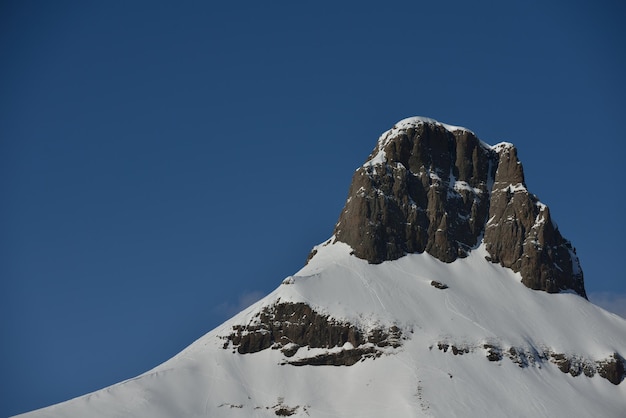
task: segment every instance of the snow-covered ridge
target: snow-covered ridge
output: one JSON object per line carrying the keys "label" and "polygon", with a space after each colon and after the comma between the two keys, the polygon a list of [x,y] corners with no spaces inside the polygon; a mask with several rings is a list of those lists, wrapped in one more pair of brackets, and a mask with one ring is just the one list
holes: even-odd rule
{"label": "snow-covered ridge", "polygon": [[508,149],[513,148],[514,148],[514,145],[512,143],[508,142],[501,142],[492,146],[491,145],[491,149],[498,153],[499,153]]}
{"label": "snow-covered ridge", "polygon": [[[599,328],[591,327],[583,333],[564,336],[556,330],[562,325],[560,319],[571,320],[578,324],[588,325],[606,315],[626,326],[626,321],[607,313],[574,293],[551,294],[530,289],[520,283],[520,274],[484,259],[490,255],[482,244],[466,257],[447,264],[426,253],[407,255],[399,259],[374,265],[350,255],[352,250],[349,245],[332,239],[317,247],[317,254],[308,264],[290,278],[292,285],[280,287],[275,295],[284,300],[305,301],[323,311],[331,317],[371,327],[372,317],[376,317],[375,323],[388,325],[399,324],[416,326],[434,335],[474,335],[477,339],[495,337],[512,345],[535,341],[539,344],[601,358],[626,346],[626,335],[607,335]],[[445,305],[455,323],[449,322],[440,315],[433,317],[439,303]],[[449,293],[432,292],[430,283],[434,280],[447,284]],[[571,308],[557,314],[560,308],[566,306]],[[421,323],[430,317],[430,323]],[[328,293],[321,289],[327,285]],[[426,288],[430,296],[425,297]]]}
{"label": "snow-covered ridge", "polygon": [[[184,416],[243,417],[247,416],[270,417],[278,415],[351,417],[356,416],[432,417],[437,416],[532,416],[550,418],[578,416],[622,417],[626,406],[626,384],[613,384],[601,375],[598,363],[626,350],[626,322],[574,294],[549,294],[528,289],[519,282],[519,274],[485,261],[486,252],[482,246],[465,258],[446,264],[423,252],[373,265],[350,254],[350,246],[330,240],[316,248],[318,253],[306,266],[283,282],[274,292],[206,335],[167,362],[138,377],[85,396],[32,413],[32,417],[76,417],[91,416],[160,417]],[[325,348],[299,347],[298,352],[285,354],[293,348],[289,343],[282,350],[270,348],[249,354],[240,354],[223,339],[241,325],[255,325],[258,311],[287,302],[307,304],[321,314],[368,329],[397,325],[404,337],[397,349],[391,347],[349,366],[298,366],[303,360],[355,350],[351,344]]]}
{"label": "snow-covered ridge", "polygon": [[[391,140],[399,135],[406,133],[407,130],[425,124],[440,126],[450,132],[465,131],[470,133],[475,136],[474,132],[467,128],[440,122],[432,118],[420,116],[415,116],[400,120],[390,129],[386,131],[379,137],[377,145],[377,153],[364,164],[364,167],[370,167],[374,165],[380,165],[386,163],[387,159],[384,150],[385,147]],[[512,143],[504,141],[491,145],[479,139],[479,142],[484,149],[492,150],[497,153],[499,153],[515,147]]]}
{"label": "snow-covered ridge", "polygon": [[428,117],[418,116],[413,117],[405,118],[396,123],[393,129],[406,129],[417,126],[423,124],[430,124],[444,127],[447,130],[451,132],[462,130],[462,131],[473,132],[465,127],[457,126],[440,122],[434,119]]}
{"label": "snow-covered ridge", "polygon": [[[397,325],[408,335],[415,333],[418,328],[434,342],[441,340],[454,340],[471,344],[498,341],[504,346],[549,347],[559,352],[575,353],[586,358],[599,360],[626,348],[626,334],[608,331],[601,322],[607,319],[609,327],[626,326],[626,321],[599,308],[574,293],[550,294],[529,289],[520,283],[520,275],[507,268],[485,261],[489,255],[483,244],[471,252],[468,257],[449,263],[442,262],[427,253],[410,254],[400,259],[373,265],[352,255],[350,246],[342,242],[334,241],[334,237],[315,248],[317,254],[300,271],[284,280],[283,284],[256,306],[233,319],[236,324],[255,324],[254,315],[260,308],[270,306],[277,302],[304,303],[335,320],[356,324],[365,329]],[[585,332],[564,335],[559,329],[566,324],[569,329],[572,323],[585,327]],[[434,290],[432,282],[444,283],[447,287],[446,292]]]}
{"label": "snow-covered ridge", "polygon": [[[377,145],[377,153],[362,166],[369,167],[376,165],[386,164],[387,160],[384,149],[387,144],[394,138],[404,133],[409,129],[425,124],[440,126],[450,132],[461,131],[465,131],[475,135],[472,131],[464,127],[443,123],[429,117],[417,116],[401,119],[390,129],[382,134],[379,138]],[[492,146],[480,140],[481,145],[486,149],[492,149]]]}

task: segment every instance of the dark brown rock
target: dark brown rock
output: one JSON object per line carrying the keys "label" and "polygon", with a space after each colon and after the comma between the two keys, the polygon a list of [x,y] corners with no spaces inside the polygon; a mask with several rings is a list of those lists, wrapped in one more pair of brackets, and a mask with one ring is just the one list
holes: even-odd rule
{"label": "dark brown rock", "polygon": [[554,363],[564,373],[568,373],[575,377],[583,374],[588,377],[593,377],[597,371],[599,376],[606,379],[617,386],[623,381],[626,376],[626,367],[624,358],[616,352],[607,359],[597,361],[594,363],[584,359],[559,353],[550,353],[550,361]]}
{"label": "dark brown rock", "polygon": [[387,140],[381,140],[371,156],[370,160],[381,152],[385,153],[387,160],[385,164],[366,164],[355,172],[350,190],[348,201],[340,216],[335,232],[337,239],[351,245],[357,257],[366,259],[373,263],[396,259],[408,253],[427,251],[443,261],[450,262],[467,255],[467,251],[477,244],[488,210],[489,150],[481,145],[479,140],[468,131],[449,132],[442,125],[423,124],[403,130],[389,132]]}
{"label": "dark brown rock", "polygon": [[330,320],[327,316],[319,314],[308,305],[303,303],[279,303],[260,312],[258,319],[259,324],[249,325],[238,325],[233,327],[233,332],[228,338],[241,354],[258,352],[270,347],[275,343],[283,345],[290,343],[300,346],[308,346],[314,348],[330,348],[343,345],[348,342],[357,347],[365,342],[365,337],[362,332],[350,324]]}
{"label": "dark brown rock", "polygon": [[448,285],[445,284],[437,281],[431,280],[430,285],[438,289],[444,290],[448,288]]}
{"label": "dark brown rock", "polygon": [[557,365],[558,368],[564,373],[568,373],[570,369],[571,362],[569,358],[563,354],[559,353],[551,353],[552,362]]}
{"label": "dark brown rock", "polygon": [[[614,353],[606,359],[594,361],[583,355],[558,353],[546,348],[528,347],[503,347],[496,343],[484,343],[480,346],[487,351],[487,360],[494,362],[502,361],[506,357],[521,368],[536,367],[541,368],[543,363],[547,361],[553,364],[563,373],[567,373],[574,377],[583,376],[590,378],[597,374],[615,385],[621,384],[626,378],[626,360],[618,353]],[[457,355],[473,352],[477,346],[457,345],[446,342],[440,342],[436,345],[442,352],[447,353],[449,348],[452,354]]]}
{"label": "dark brown rock", "polygon": [[400,122],[382,136],[366,163],[355,172],[345,205],[334,231],[336,239],[351,246],[354,255],[374,264],[397,259],[407,254],[427,252],[442,261],[449,262],[465,256],[484,239],[490,260],[521,274],[523,283],[530,288],[550,292],[572,290],[586,298],[583,274],[573,246],[562,235],[552,220],[549,209],[525,188],[524,171],[515,147],[506,143],[491,147],[483,143],[469,130],[454,129],[432,121],[412,119]]}
{"label": "dark brown rock", "polygon": [[375,358],[380,356],[381,352],[372,347],[365,347],[361,348],[358,348],[346,350],[342,350],[338,352],[323,353],[312,357],[305,358],[287,362],[286,364],[297,366],[306,366],[304,365],[321,366],[325,365],[330,366],[350,366],[367,358]]}
{"label": "dark brown rock", "polygon": [[593,364],[589,363],[590,362],[585,362],[583,365],[583,373],[588,377],[592,377],[595,375],[596,371],[596,369]]}
{"label": "dark brown rock", "polygon": [[625,361],[623,357],[617,353],[614,353],[609,359],[602,361],[597,362],[597,371],[600,376],[608,380],[615,385],[619,385],[623,381],[626,376]]}
{"label": "dark brown rock", "polygon": [[380,349],[386,347],[398,348],[401,344],[402,331],[394,325],[388,329],[375,328],[366,332],[349,323],[333,320],[326,315],[319,314],[306,303],[277,303],[263,309],[249,325],[233,325],[232,333],[224,338],[227,340],[222,348],[227,349],[232,344],[240,354],[248,354],[258,352],[269,348],[280,349],[285,357],[293,357],[301,347],[318,348],[327,348],[342,347],[349,342],[353,348],[346,348],[339,351],[322,354],[318,356],[291,361],[285,364],[300,365],[351,365],[363,358],[374,357],[373,353],[381,353]]}
{"label": "dark brown rock", "polygon": [[497,147],[499,158],[491,195],[488,221],[485,229],[484,240],[492,261],[521,273],[523,283],[530,288],[554,293],[566,290],[572,290],[586,298],[582,271],[574,249],[569,241],[563,238],[553,221],[548,207],[540,202],[537,197],[528,192],[524,179],[522,164],[517,160],[517,152],[511,144],[504,144]]}
{"label": "dark brown rock", "polygon": [[483,346],[487,351],[487,359],[490,361],[499,361],[503,358],[501,349],[498,347],[494,345],[490,344],[484,344]]}
{"label": "dark brown rock", "polygon": [[451,347],[453,355],[462,355],[468,353],[469,353],[469,348],[465,347],[460,348],[454,345],[451,346]]}
{"label": "dark brown rock", "polygon": [[281,352],[286,356],[284,357],[290,357],[294,356],[297,352],[299,350],[300,346],[296,344],[291,344],[281,348]]}

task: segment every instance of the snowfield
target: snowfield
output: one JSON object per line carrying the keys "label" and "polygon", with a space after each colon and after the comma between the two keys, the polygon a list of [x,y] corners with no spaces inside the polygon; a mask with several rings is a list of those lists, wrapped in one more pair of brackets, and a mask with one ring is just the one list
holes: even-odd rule
{"label": "snowfield", "polygon": [[[176,356],[143,375],[81,397],[23,415],[29,417],[253,417],[290,416],[333,417],[625,417],[626,405],[626,382],[616,385],[597,374],[574,376],[559,369],[551,354],[563,354],[585,365],[606,359],[616,352],[626,356],[626,321],[571,293],[551,294],[526,288],[516,273],[485,260],[487,253],[480,245],[466,258],[446,264],[423,252],[374,265],[350,255],[351,248],[332,239],[316,248],[318,252],[304,268],[284,280],[274,292],[194,342]],[[403,333],[400,347],[385,347],[379,357],[364,359],[351,366],[289,366],[280,350],[266,349],[252,354],[240,354],[225,343],[234,326],[254,323],[258,312],[279,302],[303,302],[331,318],[349,322],[365,330],[396,325]],[[309,356],[326,350],[301,347],[294,358]],[[501,358],[489,361],[489,346],[501,351]],[[348,344],[325,351],[352,350]],[[442,290],[432,285],[433,280],[448,287]]]}

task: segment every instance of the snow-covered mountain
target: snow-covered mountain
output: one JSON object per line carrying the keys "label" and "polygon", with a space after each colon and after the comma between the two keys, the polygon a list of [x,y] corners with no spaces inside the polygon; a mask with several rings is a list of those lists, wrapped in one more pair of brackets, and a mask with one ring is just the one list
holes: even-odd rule
{"label": "snow-covered mountain", "polygon": [[573,246],[561,235],[548,210],[525,186],[522,166],[512,144],[486,145],[469,130],[424,118],[403,119],[382,135],[366,163],[355,172],[348,198],[331,238],[313,250],[305,267],[283,280],[274,292],[194,342],[179,354],[145,374],[78,398],[24,415],[31,417],[230,417],[301,416],[324,417],[624,417],[626,409],[626,321],[586,301],[582,270]]}

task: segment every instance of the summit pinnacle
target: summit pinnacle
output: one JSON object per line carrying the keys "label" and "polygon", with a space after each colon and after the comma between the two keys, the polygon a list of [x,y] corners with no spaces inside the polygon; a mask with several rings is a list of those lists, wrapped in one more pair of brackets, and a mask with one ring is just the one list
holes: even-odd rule
{"label": "summit pinnacle", "polygon": [[467,129],[440,123],[430,118],[415,117],[402,120],[380,137],[374,150],[367,160],[354,174],[346,202],[334,231],[336,239],[351,246],[356,256],[374,264],[397,259],[407,254],[425,252],[446,263],[465,257],[483,241],[492,261],[520,273],[526,287],[554,293],[570,289],[586,298],[582,271],[573,246],[560,234],[547,206],[527,190],[522,165],[512,144],[506,143],[488,146]]}

